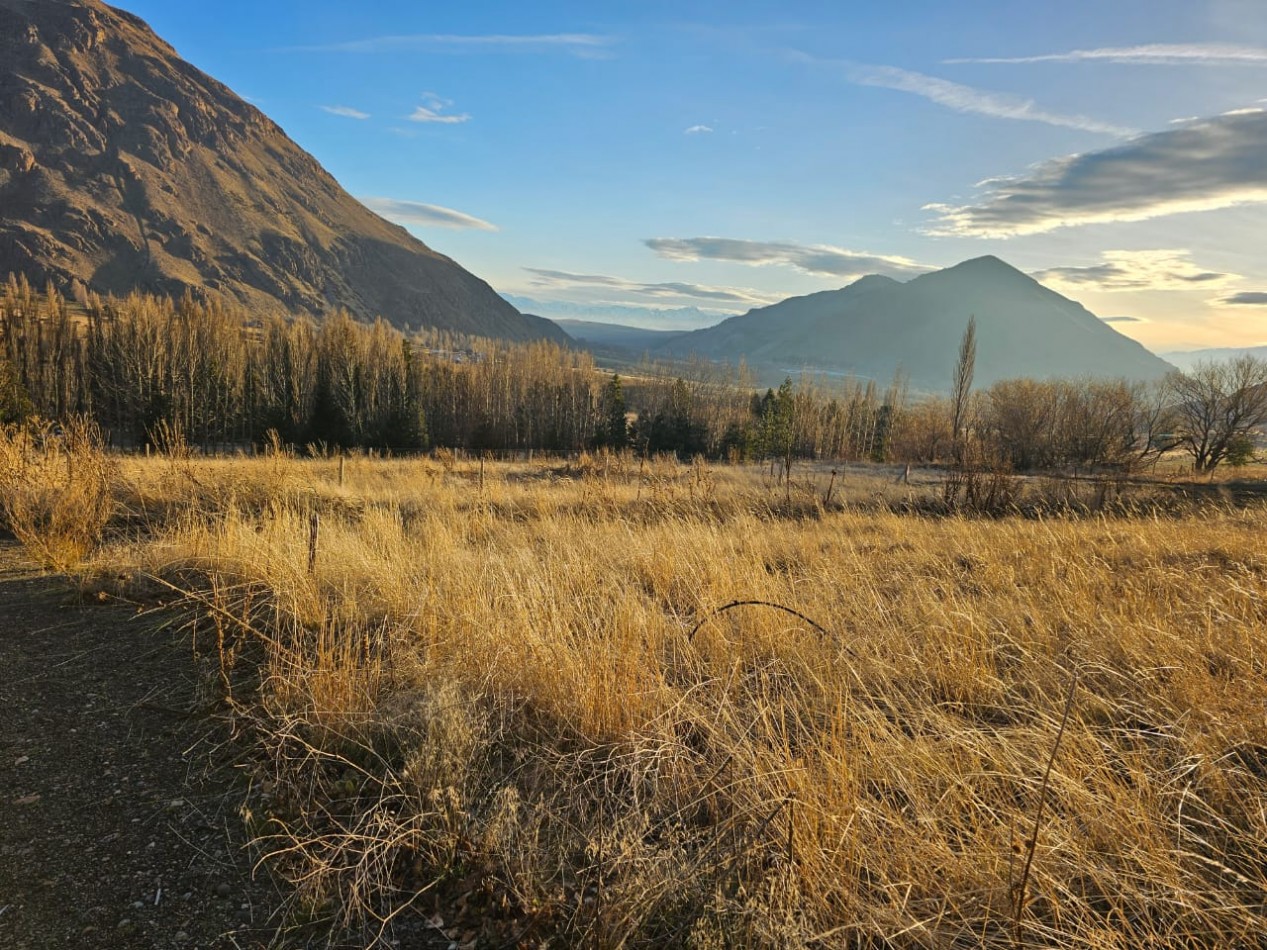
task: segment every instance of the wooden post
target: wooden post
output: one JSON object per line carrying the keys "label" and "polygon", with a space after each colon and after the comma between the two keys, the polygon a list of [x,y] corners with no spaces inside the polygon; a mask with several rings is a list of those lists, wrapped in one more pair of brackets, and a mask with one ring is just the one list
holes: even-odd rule
{"label": "wooden post", "polygon": [[831,498],[833,491],[836,478],[838,473],[837,469],[831,469],[831,477],[827,491],[824,498],[824,505],[826,506],[830,504]]}
{"label": "wooden post", "polygon": [[482,493],[484,489],[484,464],[485,460],[482,454],[479,461],[479,491]]}
{"label": "wooden post", "polygon": [[315,574],[315,570],[318,550],[319,514],[315,509],[310,513],[309,530],[308,573],[311,575]]}
{"label": "wooden post", "polygon": [[338,486],[343,488],[344,482],[345,463],[346,457],[340,453],[338,471]]}

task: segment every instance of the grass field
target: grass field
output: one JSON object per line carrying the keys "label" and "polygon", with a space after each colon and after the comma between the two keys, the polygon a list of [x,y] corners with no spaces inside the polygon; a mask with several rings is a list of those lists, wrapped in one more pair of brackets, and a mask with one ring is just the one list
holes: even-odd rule
{"label": "grass field", "polygon": [[1034,504],[998,518],[944,511],[939,474],[915,472],[907,485],[882,467],[796,473],[788,487],[760,468],[601,458],[535,464],[419,459],[301,460],[274,458],[113,460],[106,467],[116,505],[101,545],[79,570],[86,595],[184,604],[210,667],[209,690],[227,699],[238,726],[257,746],[258,793],[245,810],[266,862],[296,882],[292,921],[331,917],[370,936],[418,913],[469,946],[1169,947],[1254,945],[1267,929],[1267,510],[1259,504],[1176,504],[1143,488],[1087,486],[1080,506]]}

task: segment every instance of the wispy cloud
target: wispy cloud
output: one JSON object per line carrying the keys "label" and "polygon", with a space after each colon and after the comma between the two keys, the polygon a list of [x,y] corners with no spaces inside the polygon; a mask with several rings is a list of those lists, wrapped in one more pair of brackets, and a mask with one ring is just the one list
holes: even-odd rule
{"label": "wispy cloud", "polygon": [[1102,252],[1100,263],[1086,266],[1064,266],[1045,269],[1031,274],[1038,280],[1088,287],[1102,291],[1175,290],[1207,290],[1221,287],[1240,279],[1239,275],[1202,269],[1191,260],[1191,251],[1179,249],[1134,250],[1113,250]]}
{"label": "wispy cloud", "polygon": [[365,120],[371,118],[370,114],[351,107],[339,105],[332,106],[326,105],[319,106],[321,110],[333,115],[360,120]]}
{"label": "wispy cloud", "polygon": [[1248,65],[1267,66],[1267,48],[1217,43],[1199,44],[1151,44],[1121,47],[1109,47],[1018,57],[987,57],[946,59],[946,64],[1013,64],[1103,62],[1120,64],[1159,65]]}
{"label": "wispy cloud", "polygon": [[1012,120],[1037,122],[1055,126],[1113,135],[1133,135],[1134,130],[1083,116],[1062,114],[1042,109],[1031,99],[980,89],[893,66],[864,64],[846,60],[824,59],[794,50],[790,55],[795,60],[817,66],[835,69],[847,81],[856,85],[884,88],[916,95],[955,111]]}
{"label": "wispy cloud", "polygon": [[1267,306],[1267,292],[1261,291],[1247,291],[1229,295],[1219,299],[1217,303],[1226,306]]}
{"label": "wispy cloud", "polygon": [[939,217],[928,232],[937,235],[1001,237],[1048,232],[1059,228],[1094,223],[1140,221],[1183,212],[1219,209],[1267,201],[1267,110],[1258,108],[1238,110],[1136,138],[1115,148],[1044,161],[1025,176],[991,179],[980,183],[983,194],[976,203],[960,206],[937,204],[925,206]]}
{"label": "wispy cloud", "polygon": [[1105,323],[1137,323],[1148,322],[1145,318],[1134,316],[1109,316],[1098,318]]}
{"label": "wispy cloud", "polygon": [[529,267],[523,269],[534,275],[533,286],[538,288],[559,289],[583,287],[597,287],[639,298],[659,300],[672,299],[689,299],[747,306],[763,306],[781,298],[746,288],[723,287],[679,282],[641,282],[608,275],[581,274],[556,270]]}
{"label": "wispy cloud", "polygon": [[483,53],[537,53],[560,52],[583,58],[605,58],[611,55],[611,48],[616,42],[614,37],[587,33],[556,33],[552,34],[487,34],[479,35],[423,34],[387,35],[333,43],[284,47],[281,52],[336,52],[370,54],[394,52]]}
{"label": "wispy cloud", "polygon": [[424,92],[421,97],[423,101],[407,118],[409,121],[421,123],[458,124],[469,121],[471,117],[468,113],[454,114],[445,114],[443,110],[453,105],[452,101],[443,98],[431,92]]}
{"label": "wispy cloud", "polygon": [[659,256],[670,260],[692,262],[706,259],[733,262],[756,266],[776,265],[789,266],[807,273],[853,279],[873,272],[896,277],[911,276],[934,269],[904,257],[879,255],[826,245],[807,245],[790,242],[769,242],[711,237],[691,238],[650,238],[643,243]]}
{"label": "wispy cloud", "polygon": [[701,124],[697,124],[689,127],[684,130],[684,134],[689,135],[712,133],[715,130],[709,126]]}
{"label": "wispy cloud", "polygon": [[366,207],[385,218],[399,224],[410,224],[430,227],[499,231],[497,226],[484,220],[447,207],[382,197],[364,197],[359,199]]}

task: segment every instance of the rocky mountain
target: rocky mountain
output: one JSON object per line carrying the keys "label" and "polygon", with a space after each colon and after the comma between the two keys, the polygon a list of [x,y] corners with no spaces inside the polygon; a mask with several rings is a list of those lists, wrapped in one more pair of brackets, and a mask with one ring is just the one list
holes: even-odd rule
{"label": "rocky mountain", "polygon": [[140,19],[95,0],[0,0],[0,273],[23,272],[36,283],[51,279],[65,287],[77,281],[98,292],[215,293],[250,309],[319,314],[340,306],[365,319],[380,314],[398,326],[425,326],[517,340],[567,337],[548,321],[523,316],[483,281],[360,204],[264,114],[183,60]]}
{"label": "rocky mountain", "polygon": [[887,380],[901,367],[914,386],[936,392],[948,388],[960,341],[970,316],[977,324],[976,384],[985,385],[1009,377],[1105,376],[1150,379],[1164,375],[1172,367],[1136,342],[1121,334],[1077,303],[1050,290],[996,257],[986,256],[902,282],[878,275],[867,276],[844,288],[794,298],[726,320],[717,325],[680,336],[661,346],[662,351],[679,355],[694,353],[713,359],[736,361],[742,357],[768,377],[771,371],[794,373],[803,369]]}

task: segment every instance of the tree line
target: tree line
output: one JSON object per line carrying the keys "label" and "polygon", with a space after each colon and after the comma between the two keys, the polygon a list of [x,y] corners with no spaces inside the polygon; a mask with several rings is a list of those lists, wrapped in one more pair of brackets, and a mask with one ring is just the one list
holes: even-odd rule
{"label": "tree line", "polygon": [[799,458],[958,463],[970,438],[978,456],[1014,470],[1132,468],[1147,464],[1167,449],[1185,448],[1199,471],[1247,458],[1255,429],[1267,420],[1267,364],[1248,358],[1177,374],[1157,385],[1107,380],[1008,380],[971,393],[974,338],[965,337],[950,398],[912,398],[900,375],[887,385],[852,379],[829,386],[809,376],[760,392],[746,366],[726,367],[698,359],[676,364],[647,364],[623,377],[601,372],[589,354],[547,342],[515,344],[431,331],[407,335],[381,320],[362,324],[341,311],[321,321],[254,316],[219,301],[146,297],[104,298],[88,293],[71,303],[50,286],[39,292],[21,277],[9,277],[0,297],[0,423],[35,415],[53,419],[90,415],[119,447],[143,447],[166,433],[209,449],[261,444],[275,437],[291,445],[419,451],[442,446],[476,452],[570,452],[597,447],[735,460],[780,459],[787,470]]}
{"label": "tree line", "polygon": [[515,344],[432,331],[407,335],[381,320],[366,324],[338,311],[322,321],[251,315],[217,301],[134,295],[117,299],[87,294],[73,304],[50,286],[41,292],[18,276],[5,283],[0,301],[0,422],[35,415],[56,419],[79,413],[93,417],[117,447],[140,447],[173,431],[190,444],[210,448],[263,443],[275,435],[286,444],[413,451],[443,446],[471,451],[566,452],[598,447],[738,459],[777,457],[885,458],[900,392],[855,383],[828,394],[807,382],[758,393],[746,368],[727,368],[697,360],[675,366],[647,366],[623,379],[599,371],[589,354],[547,342]]}

